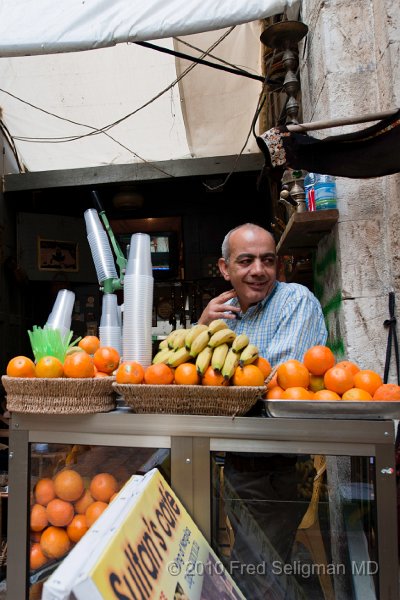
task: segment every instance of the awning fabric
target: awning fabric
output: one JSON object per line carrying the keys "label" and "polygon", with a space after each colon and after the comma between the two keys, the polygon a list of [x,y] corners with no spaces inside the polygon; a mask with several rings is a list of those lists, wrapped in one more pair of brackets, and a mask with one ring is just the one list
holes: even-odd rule
{"label": "awning fabric", "polygon": [[122,43],[172,37],[215,30],[264,18],[283,12],[288,7],[298,4],[298,0],[192,0],[35,0],[2,0],[0,4],[0,56],[16,56],[78,51],[111,46]]}
{"label": "awning fabric", "polygon": [[[1,0],[0,5],[0,100],[1,118],[14,141],[20,160],[28,171],[42,171],[181,159],[239,154],[245,144],[244,153],[259,151],[253,136],[245,145],[262,87],[262,82],[197,65],[187,74],[185,70],[194,63],[130,43],[139,40],[154,40],[158,44],[198,57],[224,34],[228,34],[206,59],[217,62],[221,59],[257,75],[262,75],[260,34],[262,18],[287,10],[295,10],[298,3],[290,0],[171,0],[43,0]],[[183,74],[179,84],[171,85]],[[188,41],[196,50],[183,44]]]}

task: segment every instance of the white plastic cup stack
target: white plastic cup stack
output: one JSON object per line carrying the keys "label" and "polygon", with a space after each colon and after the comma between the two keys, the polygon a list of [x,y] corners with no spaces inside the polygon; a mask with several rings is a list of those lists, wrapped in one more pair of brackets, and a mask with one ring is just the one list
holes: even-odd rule
{"label": "white plastic cup stack", "polygon": [[152,273],[150,242],[150,235],[143,233],[132,234],[124,281],[124,314],[122,330],[122,350],[123,360],[132,360],[138,362],[144,367],[150,366],[152,359],[152,316],[154,279]]}
{"label": "white plastic cup stack", "polygon": [[87,209],[84,213],[87,233],[87,237],[95,267],[98,280],[100,284],[108,279],[113,279],[117,278],[117,274],[113,255],[107,234],[101,223],[98,213],[95,209]]}
{"label": "white plastic cup stack", "polygon": [[51,312],[44,327],[46,328],[55,330],[56,329],[60,331],[62,339],[64,339],[71,329],[72,315],[75,299],[75,293],[69,290],[63,289],[58,291],[58,293]]}
{"label": "white plastic cup stack", "polygon": [[120,311],[117,300],[116,294],[109,293],[103,295],[102,306],[102,310],[99,329],[100,346],[110,346],[116,349],[121,356],[122,352],[122,333]]}

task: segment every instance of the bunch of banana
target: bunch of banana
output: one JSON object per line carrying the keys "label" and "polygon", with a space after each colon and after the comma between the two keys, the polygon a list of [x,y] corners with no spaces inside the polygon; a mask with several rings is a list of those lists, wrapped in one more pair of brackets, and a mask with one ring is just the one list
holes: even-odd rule
{"label": "bunch of banana", "polygon": [[199,324],[192,326],[189,330],[186,330],[185,345],[186,349],[190,351],[192,344],[198,335],[203,332],[208,330],[208,329],[207,325]]}
{"label": "bunch of banana", "polygon": [[194,362],[199,375],[203,376],[209,366],[223,375],[226,380],[231,379],[237,367],[242,367],[255,361],[259,355],[258,347],[251,343],[247,335],[243,334],[236,335],[222,319],[216,319],[207,326],[200,324],[195,325],[189,329],[175,329],[159,345],[159,350],[153,359],[153,363],[163,362],[174,368],[185,362]]}
{"label": "bunch of banana", "polygon": [[205,346],[205,348],[197,355],[196,362],[196,368],[199,375],[203,376],[205,372],[210,365],[213,355],[213,350],[209,346]]}
{"label": "bunch of banana", "polygon": [[227,356],[229,349],[228,343],[223,343],[216,347],[212,351],[210,347],[210,349],[212,354],[211,365],[214,370],[218,372],[221,372]]}
{"label": "bunch of banana", "polygon": [[174,350],[172,350],[167,347],[165,348],[161,348],[154,357],[152,361],[153,364],[164,363],[168,364],[169,357],[173,354]]}
{"label": "bunch of banana", "polygon": [[223,375],[224,379],[229,380],[233,375],[236,369],[239,364],[239,355],[235,351],[230,348],[226,356],[223,366],[221,370],[221,374]]}
{"label": "bunch of banana", "polygon": [[259,356],[259,351],[257,346],[253,344],[248,343],[242,351],[241,350],[239,361],[239,365],[242,367],[252,363],[256,361]]}
{"label": "bunch of banana", "polygon": [[236,333],[229,328],[225,328],[218,331],[211,336],[209,340],[208,344],[211,348],[215,348],[222,344],[232,344],[236,337]]}
{"label": "bunch of banana", "polygon": [[181,364],[189,361],[191,357],[189,352],[184,346],[172,351],[168,358],[167,362],[168,366],[175,368]]}

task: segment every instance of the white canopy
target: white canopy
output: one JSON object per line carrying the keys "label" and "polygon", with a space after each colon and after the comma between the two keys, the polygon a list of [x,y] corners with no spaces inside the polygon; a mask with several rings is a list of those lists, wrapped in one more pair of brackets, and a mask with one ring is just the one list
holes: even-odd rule
{"label": "white canopy", "polygon": [[[1,118],[14,142],[21,161],[29,171],[38,171],[185,158],[238,154],[245,145],[245,152],[255,152],[257,148],[251,136],[246,143],[262,86],[261,82],[200,65],[185,73],[192,62],[130,43],[159,38],[155,44],[199,57],[226,33],[225,37],[206,58],[221,65],[220,59],[256,75],[261,75],[260,19],[282,12],[293,4],[294,0],[167,0],[37,0],[1,0],[0,5],[0,98]],[[240,24],[232,30],[222,29]]]}

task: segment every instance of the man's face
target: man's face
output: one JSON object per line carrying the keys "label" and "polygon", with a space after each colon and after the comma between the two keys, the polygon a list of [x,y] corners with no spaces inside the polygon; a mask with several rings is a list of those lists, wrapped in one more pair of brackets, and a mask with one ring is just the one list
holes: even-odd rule
{"label": "man's face", "polygon": [[276,255],[274,238],[269,233],[261,229],[243,227],[230,235],[230,258],[228,264],[221,258],[218,263],[225,280],[230,281],[237,294],[242,310],[246,311],[249,307],[263,300],[270,292],[276,280]]}

